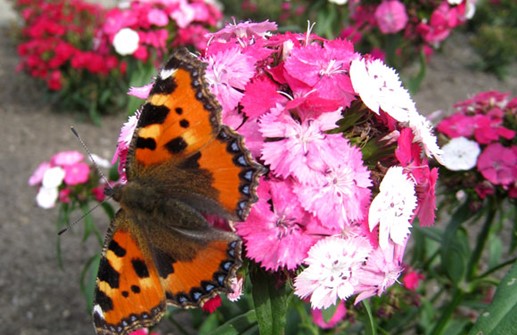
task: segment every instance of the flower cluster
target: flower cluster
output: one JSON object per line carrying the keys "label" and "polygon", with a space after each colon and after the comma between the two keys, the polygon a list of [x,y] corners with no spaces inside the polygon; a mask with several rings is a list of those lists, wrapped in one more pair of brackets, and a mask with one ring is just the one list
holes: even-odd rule
{"label": "flower cluster", "polygon": [[[38,206],[46,209],[54,207],[57,202],[64,204],[75,203],[84,203],[92,198],[101,203],[104,199],[104,190],[103,183],[99,184],[99,177],[95,169],[84,160],[84,156],[80,153],[76,151],[63,151],[56,154],[48,161],[43,162],[38,166],[29,179],[28,183],[32,186],[38,186],[39,190],[36,199]],[[110,163],[97,156],[93,156],[97,165],[104,167],[109,167]]]}
{"label": "flower cluster", "polygon": [[437,126],[437,130],[443,138],[446,143],[443,147],[442,163],[448,171],[444,171],[444,177],[443,181],[449,190],[467,192],[473,201],[482,200],[489,196],[499,196],[513,198],[517,198],[517,143],[515,137],[517,129],[517,98],[510,98],[510,94],[494,91],[480,92],[473,97],[455,104],[455,113],[442,120]]}
{"label": "flower cluster", "polygon": [[[236,9],[234,15],[240,15],[242,11],[249,17],[259,17],[270,18],[275,15],[283,26],[297,26],[302,28],[306,26],[307,20],[318,23],[315,28],[315,32],[328,38],[338,36],[351,40],[360,51],[373,54],[377,57],[385,60],[392,66],[400,68],[414,61],[422,51],[428,56],[448,37],[453,30],[462,25],[474,15],[476,0],[446,0],[424,1],[402,0],[377,0],[373,1],[357,0],[299,0],[285,1],[280,5],[269,0],[242,1],[242,8]],[[231,4],[231,0],[226,0],[227,4]]]}
{"label": "flower cluster", "polygon": [[408,1],[397,0],[371,2],[355,1],[349,1],[350,23],[342,32],[342,37],[349,38],[369,50],[375,48],[383,53],[388,51],[388,44],[397,39],[401,42],[396,45],[395,54],[404,61],[412,60],[421,50],[429,57],[435,48],[447,38],[454,29],[463,24],[474,15],[475,7],[475,0]]}
{"label": "flower cluster", "polygon": [[[207,65],[206,78],[210,89],[222,106],[222,120],[244,136],[248,148],[256,159],[268,167],[268,172],[260,181],[257,192],[259,198],[246,221],[236,224],[236,231],[244,240],[247,256],[271,272],[284,271],[293,274],[296,295],[304,299],[309,297],[313,308],[320,310],[356,294],[356,302],[374,295],[379,295],[395,282],[403,269],[402,258],[413,221],[417,216],[423,226],[434,223],[436,169],[429,169],[427,157],[439,155],[440,151],[428,121],[418,113],[414,104],[395,72],[380,61],[365,57],[354,51],[352,43],[344,40],[326,40],[312,34],[272,34],[277,24],[266,22],[231,24],[211,35],[209,44],[202,59]],[[124,127],[120,138],[118,151],[123,160],[135,122],[134,117]],[[145,97],[145,89],[136,94]]]}
{"label": "flower cluster", "polygon": [[145,71],[150,68],[154,69],[157,62],[161,62],[170,46],[187,45],[203,49],[206,45],[206,33],[220,21],[222,15],[218,7],[202,0],[161,0],[145,1],[135,0],[120,3],[119,7],[110,9],[80,0],[63,1],[27,0],[17,0],[16,7],[23,20],[23,24],[18,52],[21,60],[19,68],[33,77],[43,80],[54,95],[56,104],[66,110],[88,111],[93,121],[99,121],[99,114],[119,111],[125,107],[127,103],[125,92],[130,83],[140,76],[146,76]]}
{"label": "flower cluster", "polygon": [[150,58],[161,61],[164,55],[171,46],[190,45],[198,49],[205,49],[207,40],[205,36],[209,28],[215,26],[223,16],[220,10],[213,4],[200,0],[182,1],[158,0],[148,1],[133,0],[120,3],[118,7],[109,10],[99,32],[99,51],[110,52],[114,51],[121,56],[131,56],[140,61],[146,61]]}
{"label": "flower cluster", "polygon": [[22,32],[22,42],[18,47],[18,53],[21,59],[20,68],[34,77],[44,80],[50,90],[58,91],[72,84],[68,81],[84,79],[83,71],[100,76],[105,76],[114,71],[125,72],[124,65],[114,56],[108,56],[99,54],[93,51],[93,40],[96,28],[104,18],[105,10],[98,5],[88,3],[81,0],[63,1],[26,0],[17,0],[17,7],[24,21],[24,26]]}

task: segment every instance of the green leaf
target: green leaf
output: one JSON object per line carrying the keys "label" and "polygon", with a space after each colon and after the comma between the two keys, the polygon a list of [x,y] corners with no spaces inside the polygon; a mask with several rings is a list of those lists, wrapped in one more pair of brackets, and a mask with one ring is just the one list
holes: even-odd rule
{"label": "green leaf", "polygon": [[467,202],[460,207],[456,211],[452,216],[451,219],[444,232],[441,247],[442,253],[441,251],[442,264],[446,273],[454,284],[458,285],[460,281],[464,279],[466,274],[466,265],[468,261],[469,248],[468,245],[468,240],[464,231],[460,230],[461,225],[467,221],[471,216]]}
{"label": "green leaf", "polygon": [[229,335],[252,334],[258,334],[257,324],[257,320],[256,311],[252,310],[237,316],[229,320],[225,323],[217,328],[206,334],[215,335]]}
{"label": "green leaf", "polygon": [[86,299],[88,309],[90,312],[93,308],[93,303],[96,281],[97,274],[101,256],[100,252],[90,258],[86,263],[82,271],[80,280],[80,284],[81,290]]}
{"label": "green leaf", "polygon": [[494,335],[517,334],[517,263],[515,263],[507,274],[499,284],[492,303],[484,313],[482,313],[474,326],[469,333],[469,335],[477,335],[481,334],[486,335]]}
{"label": "green leaf", "polygon": [[250,277],[253,285],[252,290],[252,294],[255,307],[257,321],[261,335],[280,335],[285,333],[286,318],[288,297],[289,295],[284,283],[279,287],[277,285],[278,281],[276,277],[257,266],[250,274]]}
{"label": "green leaf", "polygon": [[363,300],[363,307],[364,305],[366,312],[366,316],[362,317],[365,327],[365,334],[368,335],[376,335],[377,333],[376,328],[376,324],[375,319],[372,313],[371,307],[368,300]]}

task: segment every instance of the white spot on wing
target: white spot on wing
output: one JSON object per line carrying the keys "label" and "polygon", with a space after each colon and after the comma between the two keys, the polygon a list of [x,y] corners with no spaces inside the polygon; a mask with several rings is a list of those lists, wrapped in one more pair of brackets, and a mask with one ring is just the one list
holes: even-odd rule
{"label": "white spot on wing", "polygon": [[97,313],[103,320],[104,318],[104,314],[102,309],[99,304],[95,304],[97,305],[94,305],[93,310],[93,314]]}
{"label": "white spot on wing", "polygon": [[176,68],[173,68],[169,69],[162,69],[160,74],[160,78],[163,80],[165,80],[166,79],[175,74],[174,73],[178,70]]}

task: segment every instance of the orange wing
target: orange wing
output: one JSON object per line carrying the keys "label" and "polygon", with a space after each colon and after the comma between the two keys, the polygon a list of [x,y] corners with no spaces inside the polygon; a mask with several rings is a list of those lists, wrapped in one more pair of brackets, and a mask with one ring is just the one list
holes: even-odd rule
{"label": "orange wing", "polygon": [[221,107],[209,92],[204,77],[204,64],[185,49],[181,48],[176,50],[158,74],[146,103],[141,108],[141,113],[132,142],[136,163],[144,166],[162,163],[169,160],[179,161],[191,155],[215,138],[219,131]]}
{"label": "orange wing", "polygon": [[110,335],[115,334],[124,335],[139,328],[148,327],[154,324],[163,316],[166,306],[165,293],[157,270],[152,259],[149,255],[145,243],[139,234],[134,234],[135,229],[126,217],[124,212],[120,209],[107,234],[98,273],[97,279],[93,312],[93,319],[97,334]]}
{"label": "orange wing", "polygon": [[259,175],[263,173],[263,167],[254,162],[250,154],[244,147],[242,137],[226,126],[222,126],[216,140],[211,142],[200,150],[200,155],[197,161],[200,169],[207,171],[210,175],[212,179],[212,186],[217,192],[217,202],[224,208],[226,212],[236,215],[239,220],[244,221],[252,204],[258,200],[255,193]]}

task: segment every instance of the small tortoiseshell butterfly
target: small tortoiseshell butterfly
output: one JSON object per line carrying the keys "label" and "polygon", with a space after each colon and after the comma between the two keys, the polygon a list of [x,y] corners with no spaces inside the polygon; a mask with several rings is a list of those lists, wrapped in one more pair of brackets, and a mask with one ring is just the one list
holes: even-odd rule
{"label": "small tortoiseshell butterfly", "polygon": [[242,137],[220,122],[220,106],[208,90],[204,77],[204,64],[185,49],[177,49],[158,74],[146,102],[141,107],[141,113],[131,142],[126,164],[127,183],[106,190],[121,206],[108,230],[98,272],[93,313],[94,324],[97,334],[126,334],[139,328],[152,326],[164,315],[167,304],[185,308],[202,306],[206,301],[220,293],[231,292],[230,281],[241,265],[241,241],[236,234],[213,227],[202,214],[214,214],[230,220],[244,220],[256,199],[255,190],[262,167],[254,161],[244,146]]}

